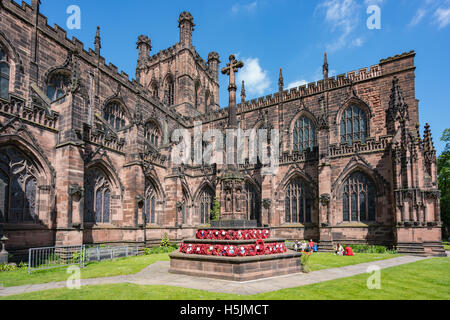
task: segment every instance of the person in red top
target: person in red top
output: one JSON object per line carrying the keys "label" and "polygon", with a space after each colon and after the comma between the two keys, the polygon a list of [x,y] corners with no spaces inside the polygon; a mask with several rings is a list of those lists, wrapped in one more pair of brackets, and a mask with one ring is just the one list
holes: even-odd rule
{"label": "person in red top", "polygon": [[352,248],[349,246],[347,246],[344,251],[344,255],[347,256],[354,256],[354,254]]}
{"label": "person in red top", "polygon": [[315,244],[312,239],[311,239],[309,243],[309,248],[312,250],[313,249]]}

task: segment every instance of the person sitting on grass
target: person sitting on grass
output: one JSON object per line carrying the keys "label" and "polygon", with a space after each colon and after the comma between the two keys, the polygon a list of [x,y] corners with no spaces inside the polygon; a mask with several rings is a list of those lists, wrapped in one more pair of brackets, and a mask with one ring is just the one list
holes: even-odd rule
{"label": "person sitting on grass", "polygon": [[313,249],[315,244],[313,240],[311,239],[309,242],[309,248],[312,250]]}
{"label": "person sitting on grass", "polygon": [[336,246],[335,254],[339,256],[342,256],[344,252],[343,246],[342,246],[339,242]]}
{"label": "person sitting on grass", "polygon": [[352,249],[349,245],[345,248],[344,255],[347,256],[354,256],[354,254]]}
{"label": "person sitting on grass", "polygon": [[306,242],[302,242],[301,246],[301,250],[302,252],[306,252],[307,248],[307,243]]}

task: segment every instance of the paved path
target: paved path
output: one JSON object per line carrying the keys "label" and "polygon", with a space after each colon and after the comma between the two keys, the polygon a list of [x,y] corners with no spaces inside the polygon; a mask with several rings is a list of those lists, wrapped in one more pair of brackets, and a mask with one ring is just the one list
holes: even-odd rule
{"label": "paved path", "polygon": [[[164,285],[203,290],[221,293],[230,293],[244,295],[249,295],[274,291],[282,289],[291,288],[337,279],[344,278],[366,273],[369,266],[375,265],[383,269],[427,259],[423,257],[404,256],[395,258],[339,268],[316,271],[309,274],[302,273],[252,281],[244,282],[236,282],[221,280],[214,280],[181,275],[175,275],[168,272],[169,266],[169,262],[156,262],[137,274],[133,275],[121,276],[105,278],[85,279],[81,279],[81,285],[101,285],[106,284],[129,283],[140,285]],[[0,296],[6,296],[52,289],[63,288],[67,287],[65,282],[30,285],[16,287],[0,288]]]}

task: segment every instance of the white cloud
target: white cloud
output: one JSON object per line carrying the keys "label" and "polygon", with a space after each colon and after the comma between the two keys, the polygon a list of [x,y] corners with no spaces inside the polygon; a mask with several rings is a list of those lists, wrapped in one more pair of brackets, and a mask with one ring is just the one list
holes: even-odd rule
{"label": "white cloud", "polygon": [[381,6],[384,2],[384,0],[365,0],[364,3],[367,6],[373,5],[377,5]]}
{"label": "white cloud", "polygon": [[262,69],[259,62],[258,58],[243,58],[244,68],[241,69],[237,75],[237,79],[238,83],[245,81],[245,87],[247,92],[251,95],[263,95],[267,89],[269,89],[271,82],[268,76],[268,72]]}
{"label": "white cloud", "polygon": [[309,83],[305,80],[299,80],[294,82],[293,82],[289,84],[288,85],[286,89],[290,89],[299,87],[305,85],[306,85]]}
{"label": "white cloud", "polygon": [[257,9],[258,3],[257,1],[254,1],[248,4],[234,4],[231,9],[231,10],[233,14],[237,14],[241,12],[249,12],[249,13],[253,12]]}
{"label": "white cloud", "polygon": [[[327,45],[327,51],[333,52],[346,47],[353,42],[349,39],[359,22],[359,7],[355,0],[326,0],[319,4],[317,8],[320,9],[325,10],[325,21],[330,25],[332,32],[336,31],[340,33],[340,36],[333,42]],[[358,42],[362,44],[361,41]]]}
{"label": "white cloud", "polygon": [[414,26],[420,23],[423,19],[427,13],[427,10],[423,8],[419,8],[416,13],[416,14],[411,21],[409,25],[410,26]]}
{"label": "white cloud", "polygon": [[360,38],[356,38],[358,39],[354,39],[351,44],[352,47],[361,47],[364,43],[364,39]]}
{"label": "white cloud", "polygon": [[437,22],[439,26],[439,29],[441,29],[445,27],[450,24],[450,8],[445,9],[439,8],[438,8],[435,13],[435,16],[437,19],[436,23]]}

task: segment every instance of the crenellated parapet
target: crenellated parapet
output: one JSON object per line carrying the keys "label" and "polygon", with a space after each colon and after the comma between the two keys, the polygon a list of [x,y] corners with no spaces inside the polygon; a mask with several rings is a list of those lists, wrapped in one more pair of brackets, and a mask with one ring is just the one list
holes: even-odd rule
{"label": "crenellated parapet", "polygon": [[330,158],[346,157],[357,153],[361,154],[365,153],[380,152],[385,151],[391,144],[392,140],[392,136],[382,136],[377,140],[374,138],[367,138],[365,142],[359,141],[354,141],[352,145],[350,145],[347,143],[334,144],[329,146],[329,154]]}
{"label": "crenellated parapet", "polygon": [[57,131],[58,124],[59,114],[40,105],[32,103],[28,106],[23,99],[16,98],[12,96],[10,101],[0,100],[0,113],[3,113],[9,116],[17,117],[30,123],[35,124],[47,129],[53,130]]}

